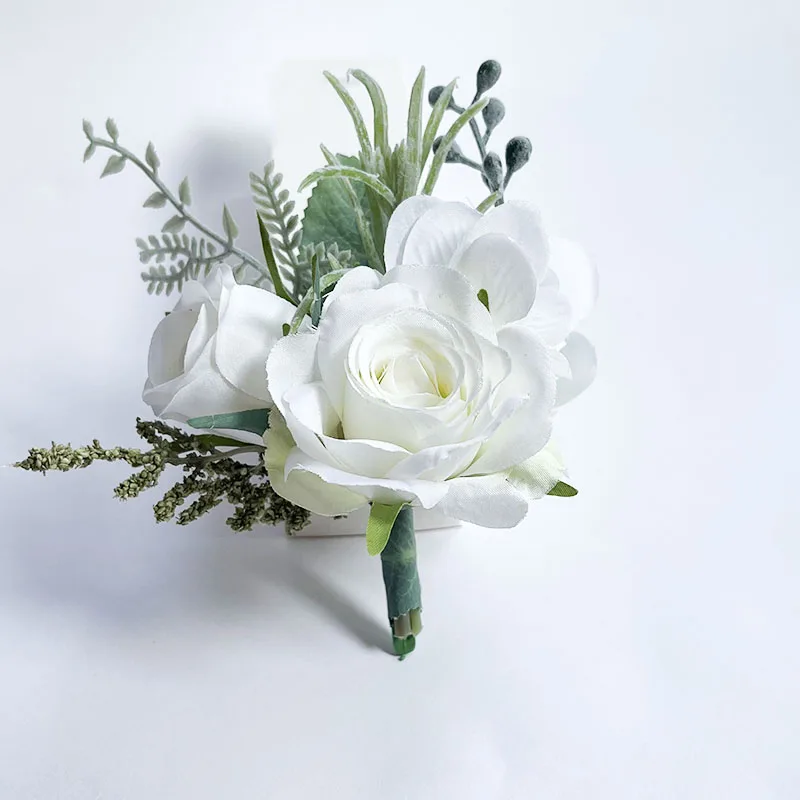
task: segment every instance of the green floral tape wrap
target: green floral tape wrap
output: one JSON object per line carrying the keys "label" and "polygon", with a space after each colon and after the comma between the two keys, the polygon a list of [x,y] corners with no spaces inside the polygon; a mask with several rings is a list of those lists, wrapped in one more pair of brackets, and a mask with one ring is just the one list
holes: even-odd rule
{"label": "green floral tape wrap", "polygon": [[398,513],[387,543],[381,554],[383,577],[386,591],[388,615],[391,621],[421,607],[421,591],[417,565],[417,557],[415,540],[413,511],[411,507],[405,505]]}

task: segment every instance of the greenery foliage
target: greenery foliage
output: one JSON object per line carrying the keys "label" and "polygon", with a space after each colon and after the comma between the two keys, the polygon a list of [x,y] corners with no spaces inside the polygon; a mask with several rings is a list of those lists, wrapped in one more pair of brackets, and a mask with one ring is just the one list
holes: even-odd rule
{"label": "greenery foliage", "polygon": [[[271,489],[262,460],[253,465],[236,460],[233,456],[264,451],[261,447],[244,445],[229,439],[206,434],[190,434],[159,421],[136,420],[136,431],[150,446],[149,450],[119,447],[106,449],[96,440],[84,447],[74,448],[67,444],[52,443],[51,448],[32,448],[27,458],[13,466],[42,473],[85,468],[96,461],[123,461],[138,470],[115,488],[114,493],[121,500],[131,499],[157,484],[168,466],[179,466],[185,474],[154,506],[155,520],[162,522],[174,519],[180,525],[187,525],[226,500],[233,506],[233,514],[225,521],[233,531],[250,530],[256,523],[275,525],[283,521],[289,534],[302,530],[310,518],[309,512],[286,501]],[[195,499],[180,511],[185,502],[196,495]]]}

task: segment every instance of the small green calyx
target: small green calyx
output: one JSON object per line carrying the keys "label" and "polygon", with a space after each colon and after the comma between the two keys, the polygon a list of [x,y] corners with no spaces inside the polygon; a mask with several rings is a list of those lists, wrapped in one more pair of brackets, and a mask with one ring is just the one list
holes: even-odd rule
{"label": "small green calyx", "polygon": [[483,288],[478,291],[477,296],[479,301],[483,304],[487,311],[490,311],[490,307],[488,293],[486,289]]}

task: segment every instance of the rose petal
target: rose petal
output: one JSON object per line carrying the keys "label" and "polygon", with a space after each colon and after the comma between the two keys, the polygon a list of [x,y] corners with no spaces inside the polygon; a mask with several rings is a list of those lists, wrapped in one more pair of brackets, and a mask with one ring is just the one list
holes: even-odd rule
{"label": "rose petal", "polygon": [[231,289],[225,310],[220,315],[214,354],[217,367],[225,378],[233,385],[251,395],[270,403],[270,394],[267,387],[266,368],[267,358],[273,346],[282,336],[282,325],[291,322],[295,310],[292,304],[268,291],[254,287],[237,285]]}
{"label": "rose petal", "polygon": [[366,497],[350,490],[325,483],[314,473],[298,470],[292,471],[287,478],[284,474],[287,458],[294,448],[294,442],[284,420],[278,413],[272,412],[270,426],[263,439],[266,445],[265,460],[270,484],[274,491],[286,500],[323,516],[335,516],[348,513],[367,504]]}
{"label": "rose petal", "polygon": [[292,471],[298,470],[313,473],[329,484],[345,487],[365,496],[371,501],[383,504],[410,503],[426,508],[430,508],[438,503],[448,491],[445,483],[419,480],[409,480],[405,481],[368,477],[344,471],[313,459],[296,447],[289,455],[286,462],[285,473],[287,480]]}
{"label": "rose petal", "polygon": [[427,210],[411,229],[407,237],[403,253],[403,263],[425,265],[447,265],[475,225],[482,217],[480,213],[466,204],[454,202],[442,202]]}
{"label": "rose petal", "polygon": [[384,281],[387,285],[394,283],[410,286],[418,291],[428,310],[459,321],[472,331],[492,342],[496,341],[492,319],[483,304],[478,300],[476,291],[467,279],[454,270],[442,267],[406,265],[397,267],[387,274]]}
{"label": "rose petal", "polygon": [[561,295],[567,300],[572,311],[572,328],[588,316],[596,303],[598,295],[598,276],[597,269],[580,246],[566,239],[552,238],[550,242],[549,268],[558,278]]}
{"label": "rose petal", "polygon": [[398,309],[419,306],[421,301],[418,293],[411,288],[397,284],[391,284],[374,291],[345,292],[328,300],[318,328],[317,360],[319,371],[332,403],[338,414],[342,416],[345,386],[345,363],[348,350],[353,337],[360,327],[371,320],[384,316]]}
{"label": "rose petal", "polygon": [[471,440],[466,442],[460,442],[427,448],[416,453],[403,460],[388,473],[387,477],[403,480],[415,478],[424,480],[443,481],[460,474],[470,465],[481,447],[481,440]]}
{"label": "rose petal", "polygon": [[500,474],[478,477],[459,477],[446,482],[447,496],[435,506],[436,510],[449,517],[489,528],[510,528],[516,526],[526,515],[528,506],[523,497]]}
{"label": "rose petal", "polygon": [[565,475],[565,466],[559,453],[552,440],[534,456],[517,465],[513,466],[507,473],[507,481],[530,502],[546,495]]}
{"label": "rose petal", "polygon": [[266,360],[266,367],[268,390],[276,407],[284,414],[286,408],[284,398],[287,392],[293,387],[319,380],[319,375],[316,364],[317,336],[315,332],[293,334],[283,337],[273,346]]}
{"label": "rose petal", "polygon": [[490,233],[476,238],[453,263],[453,268],[465,276],[472,285],[474,295],[482,289],[487,292],[489,304],[489,311],[496,327],[521,319],[530,311],[536,297],[536,276],[533,264],[521,247],[505,235]]}
{"label": "rose petal", "polygon": [[572,400],[587,388],[593,381],[596,375],[597,367],[597,361],[595,349],[586,337],[578,333],[573,333],[568,336],[565,344],[561,352],[568,360],[571,371],[571,378],[559,378],[557,383],[556,406],[560,406]]}
{"label": "rose petal", "polygon": [[424,195],[416,195],[405,200],[397,206],[390,219],[386,232],[384,252],[384,260],[387,271],[399,264],[406,263],[403,259],[403,254],[407,238],[411,230],[425,213],[443,202],[439,199]]}
{"label": "rose petal", "polygon": [[199,311],[182,310],[172,312],[158,323],[152,337],[148,357],[148,376],[154,386],[168,382],[182,375],[184,371],[184,360],[187,342],[197,322]]}
{"label": "rose petal", "polygon": [[461,249],[462,253],[474,241],[485,234],[494,233],[509,237],[520,246],[531,263],[538,280],[542,280],[547,270],[548,250],[547,240],[543,231],[540,215],[534,206],[520,201],[511,201],[491,210],[483,216],[471,230]]}
{"label": "rose petal", "polygon": [[510,401],[519,398],[526,398],[487,440],[480,454],[466,473],[472,475],[487,474],[501,471],[530,457],[540,450],[549,441],[551,430],[551,419],[556,389],[556,381],[551,364],[550,352],[532,331],[519,325],[511,325],[498,332],[499,343],[511,357],[512,371],[499,388],[497,395]]}
{"label": "rose petal", "polygon": [[323,307],[323,316],[325,311],[334,300],[343,295],[357,291],[372,290],[378,289],[381,284],[381,277],[377,271],[370,267],[360,266],[349,270],[338,280]]}

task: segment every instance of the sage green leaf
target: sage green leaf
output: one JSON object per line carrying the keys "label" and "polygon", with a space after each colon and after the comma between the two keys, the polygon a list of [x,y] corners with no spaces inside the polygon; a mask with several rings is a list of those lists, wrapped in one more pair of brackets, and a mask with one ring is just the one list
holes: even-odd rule
{"label": "sage green leaf", "polygon": [[84,162],[88,161],[92,157],[96,151],[96,144],[91,140],[89,144],[86,148],[84,152],[83,159]]}
{"label": "sage green leaf", "polygon": [[122,155],[111,155],[109,158],[102,172],[100,178],[121,172],[125,166],[126,160]]}
{"label": "sage green leaf", "polygon": [[336,77],[331,73],[326,70],[323,74],[335,90],[346,107],[352,119],[358,137],[360,150],[365,153],[369,153],[372,149],[367,129],[360,111],[352,96]]}
{"label": "sage green leaf", "polygon": [[313,287],[306,292],[301,300],[294,315],[290,324],[289,333],[292,334],[298,331],[303,320],[310,312],[314,298]]}
{"label": "sage green leaf", "polygon": [[373,78],[363,71],[353,69],[350,74],[363,84],[367,90],[373,107],[374,133],[373,137],[375,149],[379,149],[387,160],[390,156],[388,137],[388,108],[384,94],[380,86]]}
{"label": "sage green leaf", "polygon": [[154,146],[152,142],[149,142],[146,149],[145,158],[146,162],[155,174],[160,166],[160,160],[157,154]]}
{"label": "sage green leaf", "polygon": [[564,497],[572,497],[578,495],[578,490],[565,482],[559,481],[547,494],[551,496]]}
{"label": "sage green leaf", "polygon": [[173,215],[162,227],[162,232],[167,233],[175,233],[180,232],[186,223],[186,219],[180,215]]}
{"label": "sage green leaf", "polygon": [[273,251],[269,234],[260,214],[256,212],[263,251],[270,276],[276,295],[294,304],[294,302],[284,286]]}
{"label": "sage green leaf", "polygon": [[179,185],[178,191],[180,202],[185,206],[191,205],[191,197],[190,188],[188,180],[188,176],[184,178]]}
{"label": "sage green leaf", "polygon": [[146,208],[153,208],[155,209],[164,207],[167,201],[166,197],[161,191],[156,191],[147,198],[143,205]]}
{"label": "sage green leaf", "polygon": [[456,120],[442,139],[441,143],[434,156],[422,193],[430,196],[437,181],[442,167],[449,151],[458,134],[473,118],[479,114],[488,102],[489,98],[483,98],[466,109]]}
{"label": "sage green leaf", "polygon": [[484,305],[487,311],[490,311],[489,298],[487,290],[483,288],[478,291],[477,296],[478,300]]}
{"label": "sage green leaf", "polygon": [[187,423],[194,428],[209,429],[219,428],[233,430],[239,430],[262,435],[268,427],[269,409],[258,409],[225,414],[211,415],[189,419]]}
{"label": "sage green leaf", "polygon": [[[394,620],[421,608],[421,590],[417,566],[417,557],[414,530],[413,509],[409,506],[404,506],[397,515],[387,543],[381,553],[382,570],[387,600],[387,608],[389,620]],[[422,628],[411,619],[412,631],[415,627]]]}
{"label": "sage green leaf", "polygon": [[223,205],[223,217],[222,222],[224,231],[229,242],[232,242],[238,235],[238,228],[233,218],[226,205]]}
{"label": "sage green leaf", "polygon": [[389,203],[392,207],[396,206],[396,199],[391,189],[382,182],[379,177],[357,167],[344,165],[331,165],[317,169],[309,174],[300,185],[299,190],[303,190],[313,183],[327,179],[344,178],[364,184]]}
{"label": "sage green leaf", "polygon": [[404,199],[415,194],[422,165],[421,161],[422,141],[422,117],[425,70],[424,65],[420,70],[412,88],[407,121],[407,149],[408,169],[406,174],[402,193]]}
{"label": "sage green leaf", "polygon": [[420,169],[423,169],[431,151],[433,143],[436,137],[442,120],[452,98],[456,82],[454,79],[450,84],[447,85],[437,100],[433,107],[426,126],[423,138],[420,165]]}
{"label": "sage green leaf", "polygon": [[119,131],[116,123],[113,118],[109,117],[106,121],[106,129],[112,141],[116,143],[118,139],[119,135]]}
{"label": "sage green leaf", "polygon": [[392,529],[403,504],[388,505],[372,503],[366,531],[367,550],[370,555],[378,555],[383,551],[389,540]]}
{"label": "sage green leaf", "polygon": [[[314,187],[305,210],[302,227],[302,247],[324,244],[328,245],[336,243],[340,250],[351,250],[352,265],[368,264],[366,250],[360,234],[356,216],[351,197],[343,181],[337,180],[326,180],[320,182]],[[351,187],[362,210],[362,214],[369,214],[369,207],[365,185],[358,182]],[[358,164],[358,159],[339,155],[338,160],[344,164]]]}
{"label": "sage green leaf", "polygon": [[82,122],[82,128],[87,138],[91,141],[93,138],[93,127],[90,121],[85,118]]}

